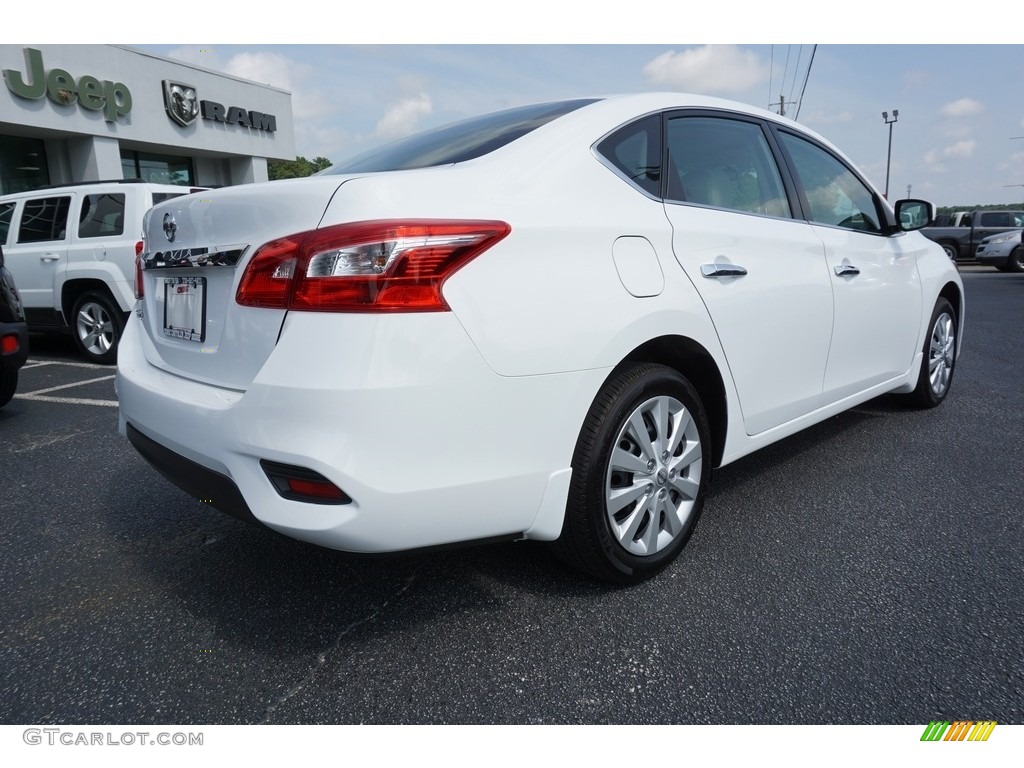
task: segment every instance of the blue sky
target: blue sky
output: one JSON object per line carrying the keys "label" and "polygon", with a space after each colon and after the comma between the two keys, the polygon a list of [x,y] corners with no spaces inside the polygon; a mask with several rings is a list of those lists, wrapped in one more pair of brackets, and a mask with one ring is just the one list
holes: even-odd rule
{"label": "blue sky", "polygon": [[[406,133],[512,105],[570,96],[661,90],[707,93],[762,107],[799,98],[814,44],[818,40],[802,101],[786,113],[835,142],[879,188],[884,188],[888,131],[881,113],[900,110],[893,132],[890,199],[911,193],[942,205],[1024,202],[1024,184],[1024,139],[1010,138],[1024,135],[1024,46],[1012,43],[1024,33],[1019,23],[992,30],[989,14],[944,14],[939,6],[898,6],[886,0],[864,0],[833,15],[816,2],[722,3],[720,9],[660,0],[621,6],[565,1],[522,0],[502,5],[456,0],[323,5],[297,0],[275,6],[246,6],[249,13],[239,16],[237,5],[179,0],[157,12],[132,3],[107,0],[105,18],[76,16],[75,39],[55,37],[37,42],[108,42],[128,45],[292,91],[298,154],[338,160]],[[11,37],[11,30],[39,26],[8,17],[2,42],[33,43]],[[941,20],[956,15],[972,17],[952,24]],[[942,45],[907,44],[916,39],[934,40]]]}

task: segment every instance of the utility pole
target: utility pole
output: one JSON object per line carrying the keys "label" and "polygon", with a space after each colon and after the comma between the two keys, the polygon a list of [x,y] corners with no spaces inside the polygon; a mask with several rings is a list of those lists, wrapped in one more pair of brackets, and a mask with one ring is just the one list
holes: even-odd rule
{"label": "utility pole", "polygon": [[[770,106],[773,107],[778,106],[779,108],[778,114],[781,116],[786,116],[786,101],[784,95],[780,95],[780,101],[771,104]],[[791,100],[790,105],[792,106],[793,102]]]}
{"label": "utility pole", "polygon": [[911,193],[912,185],[908,183],[907,187],[907,191],[906,195],[908,199],[911,198]]}
{"label": "utility pole", "polygon": [[885,197],[888,201],[889,189],[889,185],[891,162],[892,136],[892,126],[898,119],[898,110],[893,109],[891,121],[888,112],[882,112],[884,122],[889,126],[889,130],[886,179],[885,192]]}

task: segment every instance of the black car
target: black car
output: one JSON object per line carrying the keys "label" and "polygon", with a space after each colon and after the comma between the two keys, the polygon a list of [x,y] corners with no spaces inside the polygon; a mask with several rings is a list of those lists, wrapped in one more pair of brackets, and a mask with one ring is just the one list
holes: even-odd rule
{"label": "black car", "polygon": [[5,266],[2,248],[0,246],[0,407],[10,401],[16,389],[19,369],[28,357],[28,334],[23,307],[12,276]]}

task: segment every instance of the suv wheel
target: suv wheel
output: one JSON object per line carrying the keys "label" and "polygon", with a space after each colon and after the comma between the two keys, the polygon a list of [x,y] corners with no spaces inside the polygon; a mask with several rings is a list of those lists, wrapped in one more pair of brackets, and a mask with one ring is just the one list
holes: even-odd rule
{"label": "suv wheel", "polygon": [[71,326],[76,346],[83,357],[91,362],[101,364],[112,364],[116,362],[117,346],[123,331],[124,323],[123,315],[108,295],[98,292],[86,292],[77,299],[72,310]]}
{"label": "suv wheel", "polygon": [[1017,273],[1024,272],[1024,246],[1017,246],[1011,253],[1007,261],[1006,267],[1007,267],[1006,271],[1014,272]]}

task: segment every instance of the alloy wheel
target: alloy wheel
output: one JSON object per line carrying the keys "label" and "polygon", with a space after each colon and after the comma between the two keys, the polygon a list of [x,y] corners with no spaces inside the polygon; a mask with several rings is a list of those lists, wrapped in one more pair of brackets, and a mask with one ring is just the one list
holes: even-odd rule
{"label": "alloy wheel", "polygon": [[605,479],[606,514],[612,534],[621,546],[634,556],[651,556],[663,550],[685,531],[700,492],[703,450],[696,421],[682,403],[674,397],[663,395],[646,400],[634,410],[621,426],[609,459]]}

